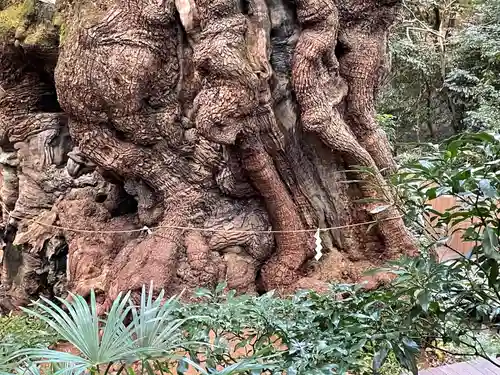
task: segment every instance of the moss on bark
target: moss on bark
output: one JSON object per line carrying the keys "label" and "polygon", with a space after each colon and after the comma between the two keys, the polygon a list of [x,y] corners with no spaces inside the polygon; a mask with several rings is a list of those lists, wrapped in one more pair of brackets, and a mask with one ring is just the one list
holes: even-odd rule
{"label": "moss on bark", "polygon": [[26,45],[53,45],[58,35],[60,26],[55,23],[53,19],[54,15],[54,6],[50,4],[40,2],[39,0],[25,0],[23,1],[16,0],[8,2],[3,2],[0,6],[0,39],[4,41],[11,42],[17,40]]}

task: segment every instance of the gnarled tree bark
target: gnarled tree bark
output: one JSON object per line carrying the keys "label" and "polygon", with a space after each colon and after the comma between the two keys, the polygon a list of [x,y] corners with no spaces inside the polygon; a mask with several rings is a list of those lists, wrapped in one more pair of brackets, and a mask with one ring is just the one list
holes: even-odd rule
{"label": "gnarled tree bark", "polygon": [[[391,190],[383,178],[395,169],[387,139],[374,120],[374,97],[383,71],[387,31],[398,9],[398,1],[366,0],[296,0],[121,0],[74,4],[61,0],[57,10],[65,17],[64,42],[59,46],[52,40],[48,46],[28,45],[7,34],[0,52],[0,119],[4,244],[1,286],[4,300],[19,304],[39,293],[60,294],[66,289],[85,295],[93,288],[100,292],[103,307],[123,289],[137,289],[150,282],[171,292],[227,281],[228,287],[250,293],[273,289],[286,293],[299,288],[323,289],[328,281],[359,281],[364,270],[414,250],[414,245],[394,205]],[[325,256],[314,261],[314,230],[319,227],[343,227],[321,232]],[[376,220],[378,225],[357,225]]]}

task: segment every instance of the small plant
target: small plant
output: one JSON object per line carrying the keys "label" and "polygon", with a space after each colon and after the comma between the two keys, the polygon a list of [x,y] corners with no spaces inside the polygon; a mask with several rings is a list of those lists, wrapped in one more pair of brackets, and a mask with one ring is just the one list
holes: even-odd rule
{"label": "small plant", "polygon": [[220,364],[232,365],[237,360],[221,349],[230,342],[244,352],[244,356],[264,357],[269,355],[272,360],[265,369],[272,373],[303,374],[326,374],[367,373],[367,358],[377,358],[374,364],[376,372],[382,367],[387,357],[396,358],[399,364],[417,372],[416,359],[419,352],[418,337],[414,336],[411,325],[405,321],[411,306],[403,301],[399,301],[391,290],[365,291],[358,285],[335,285],[329,294],[320,294],[306,291],[300,292],[288,299],[279,298],[270,293],[258,297],[235,296],[233,291],[223,295],[224,286],[218,287],[219,293],[211,293],[202,289],[198,295],[205,297],[205,302],[185,305],[178,311],[185,317],[202,313],[205,317],[187,321],[185,329],[189,337],[204,339],[211,334],[215,343],[222,343],[220,350],[208,350],[202,354],[211,367]]}
{"label": "small plant", "polygon": [[56,332],[51,329],[49,325],[36,318],[25,315],[11,313],[8,315],[0,316],[0,336],[4,344],[8,344],[19,348],[23,348],[47,347],[57,342],[58,336]]}
{"label": "small plant", "polygon": [[[36,375],[43,373],[66,374],[77,375],[85,373],[96,374],[102,371],[119,374],[125,372],[132,374],[137,372],[150,374],[156,371],[169,375],[174,367],[178,374],[183,374],[189,365],[199,368],[202,374],[225,375],[245,373],[259,369],[263,365],[256,361],[241,361],[227,366],[202,367],[199,361],[194,361],[183,354],[201,352],[200,347],[209,347],[209,341],[193,341],[186,339],[184,328],[187,321],[202,318],[194,315],[184,318],[175,317],[174,312],[181,308],[177,297],[165,299],[163,289],[155,297],[152,284],[148,290],[143,287],[138,306],[134,304],[130,293],[119,295],[114,301],[109,311],[104,319],[98,316],[95,295],[92,290],[89,303],[83,296],[71,295],[72,301],[58,299],[59,304],[42,297],[40,301],[34,302],[34,308],[22,310],[30,317],[23,317],[26,321],[31,320],[42,326],[49,326],[60,339],[71,344],[78,353],[74,354],[46,348],[38,340],[34,346],[2,343],[0,347],[0,373],[17,373]],[[44,371],[40,369],[39,365],[44,365]]]}
{"label": "small plant", "polygon": [[[171,305],[177,301],[173,298],[163,304],[163,290],[157,298],[153,299],[152,286],[148,293],[143,287],[140,306],[136,306],[131,302],[130,293],[118,296],[113,303],[105,321],[101,320],[97,314],[95,295],[93,290],[90,295],[90,304],[81,296],[72,295],[72,303],[62,299],[58,301],[65,307],[65,311],[52,301],[42,298],[42,302],[35,302],[35,306],[40,312],[29,309],[22,309],[28,314],[34,316],[43,321],[55,330],[59,336],[70,343],[79,351],[79,355],[46,349],[29,349],[21,352],[36,362],[42,361],[47,363],[66,364],[66,370],[76,374],[88,371],[94,373],[99,371],[100,367],[116,364],[124,365],[148,358],[164,357],[168,358],[176,356],[174,351],[186,345],[180,327],[183,322],[170,317]],[[129,315],[133,316],[130,324],[125,324],[126,319]]]}

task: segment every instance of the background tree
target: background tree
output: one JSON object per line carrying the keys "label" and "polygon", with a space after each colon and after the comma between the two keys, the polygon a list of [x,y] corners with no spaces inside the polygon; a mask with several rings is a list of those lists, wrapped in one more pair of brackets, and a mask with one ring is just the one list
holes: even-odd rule
{"label": "background tree", "polygon": [[459,2],[446,0],[439,1],[408,1],[404,3],[400,16],[401,20],[391,38],[390,47],[393,64],[387,87],[380,99],[379,110],[394,116],[400,130],[397,135],[398,141],[421,140],[436,137],[438,129],[441,133],[448,134],[457,126],[454,122],[453,116],[454,106],[443,86],[449,68],[449,39],[456,26],[457,15],[463,12],[463,8]]}
{"label": "background tree", "polygon": [[464,128],[475,131],[486,130],[498,131],[500,127],[499,118],[499,93],[500,83],[499,79],[500,67],[500,1],[479,2],[473,14],[463,28],[453,39],[453,48],[451,58],[453,67],[447,76],[445,84],[450,94],[460,110],[459,115]]}
{"label": "background tree", "polygon": [[414,142],[435,141],[466,130],[477,131],[499,129],[496,121],[498,111],[497,88],[496,78],[498,71],[498,22],[499,8],[498,1],[443,1],[406,1],[403,5],[399,23],[397,23],[390,41],[392,67],[378,104],[379,117],[393,133],[398,142]]}

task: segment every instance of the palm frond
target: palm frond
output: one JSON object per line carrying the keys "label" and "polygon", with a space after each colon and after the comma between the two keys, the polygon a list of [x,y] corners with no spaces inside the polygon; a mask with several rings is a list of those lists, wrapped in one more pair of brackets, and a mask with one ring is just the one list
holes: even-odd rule
{"label": "palm frond", "polygon": [[205,369],[195,362],[189,358],[185,357],[181,361],[191,366],[202,375],[233,375],[251,372],[253,373],[260,374],[261,370],[269,369],[269,364],[264,365],[260,363],[253,359],[243,359],[220,370],[214,369]]}
{"label": "palm frond", "polygon": [[[89,369],[98,369],[100,365],[125,363],[131,363],[139,359],[156,358],[174,358],[177,350],[194,344],[201,345],[209,343],[192,343],[185,340],[182,329],[185,319],[176,318],[174,313],[179,305],[178,296],[165,300],[165,293],[162,289],[155,299],[152,283],[147,291],[143,285],[139,306],[133,305],[130,296],[130,292],[124,295],[120,294],[114,301],[105,319],[100,319],[97,313],[95,293],[91,290],[89,302],[81,296],[71,294],[71,301],[58,298],[58,304],[42,297],[40,301],[34,302],[34,309],[23,308],[24,312],[41,320],[54,329],[62,339],[67,341],[80,353],[74,354],[46,349],[27,349],[20,352],[35,364],[46,363],[61,367],[54,374],[59,375],[79,375]],[[133,321],[126,326],[125,321],[130,313]]]}
{"label": "palm frond", "polygon": [[18,348],[14,345],[10,343],[0,343],[0,375],[10,374],[13,369],[17,366],[18,362]]}
{"label": "palm frond", "polygon": [[47,349],[24,349],[20,351],[20,355],[24,355],[34,364],[50,364],[59,365],[72,363],[75,368],[80,367],[86,368],[90,368],[93,364],[90,360],[74,354],[55,350]]}
{"label": "palm frond", "polygon": [[29,363],[22,364],[14,370],[17,375],[41,375],[40,369],[39,368],[36,364],[28,362]]}
{"label": "palm frond", "polygon": [[[66,308],[67,312],[53,302],[43,297],[41,301],[34,302],[35,309],[29,309],[23,308],[23,311],[40,319],[53,328],[62,338],[72,344],[81,354],[77,355],[51,350],[43,350],[33,349],[22,351],[31,359],[35,361],[43,360],[50,363],[71,363],[62,372],[67,373],[73,370],[77,372],[82,369],[107,363],[122,361],[133,357],[133,342],[130,329],[124,325],[124,320],[130,310],[129,304],[130,292],[123,297],[120,293],[113,303],[107,318],[103,323],[98,317],[94,290],[90,293],[90,306],[83,297],[71,294],[72,302],[59,298],[58,301]],[[102,337],[99,333],[102,329]]]}
{"label": "palm frond", "polygon": [[166,355],[169,350],[174,350],[185,345],[184,338],[181,327],[186,320],[174,318],[173,313],[178,306],[179,297],[174,296],[165,301],[164,300],[165,291],[161,290],[156,298],[153,297],[153,284],[150,284],[148,292],[145,286],[142,287],[140,302],[138,306],[131,304],[131,312],[133,319],[131,324],[133,333],[135,337],[134,346],[145,353],[150,356],[162,355]]}
{"label": "palm frond", "polygon": [[[130,298],[130,292],[129,292],[121,299],[121,292],[114,301],[108,314],[104,325],[99,354],[102,363],[123,360],[131,361],[135,357],[132,335],[133,325],[125,326],[124,322],[131,309],[129,304]],[[106,361],[102,361],[105,357]]]}
{"label": "palm frond", "polygon": [[82,366],[78,366],[77,364],[69,362],[64,362],[62,363],[54,363],[52,364],[51,373],[53,375],[81,375],[86,373],[87,369],[87,368]]}

